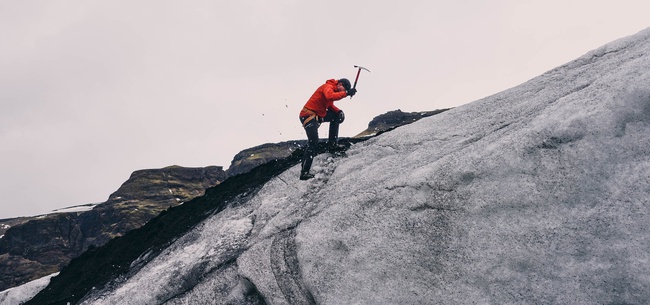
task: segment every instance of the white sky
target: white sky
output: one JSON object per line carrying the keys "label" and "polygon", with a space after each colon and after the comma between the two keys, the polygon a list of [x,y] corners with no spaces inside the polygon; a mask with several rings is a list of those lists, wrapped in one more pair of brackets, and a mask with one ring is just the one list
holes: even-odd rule
{"label": "white sky", "polygon": [[[227,168],[236,152],[259,144],[306,138],[296,115],[314,90],[328,78],[355,77],[354,65],[363,65],[373,72],[360,75],[357,97],[336,102],[346,113],[346,121],[341,127],[341,136],[353,136],[365,129],[371,118],[391,110],[419,111],[458,106],[514,86],[611,41],[646,29],[650,1],[537,0],[529,1],[366,1],[156,1],[25,0],[0,2],[0,197],[2,201],[0,218],[42,213],[62,207],[104,201],[136,170],[177,165],[195,167],[218,165]],[[326,137],[327,128],[321,128],[321,137]]]}

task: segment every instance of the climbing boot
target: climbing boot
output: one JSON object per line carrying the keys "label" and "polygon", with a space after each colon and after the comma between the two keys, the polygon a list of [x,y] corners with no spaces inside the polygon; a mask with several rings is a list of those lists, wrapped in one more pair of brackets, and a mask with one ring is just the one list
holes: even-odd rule
{"label": "climbing boot", "polygon": [[307,180],[311,179],[315,177],[313,174],[307,173],[301,173],[300,178],[300,180]]}

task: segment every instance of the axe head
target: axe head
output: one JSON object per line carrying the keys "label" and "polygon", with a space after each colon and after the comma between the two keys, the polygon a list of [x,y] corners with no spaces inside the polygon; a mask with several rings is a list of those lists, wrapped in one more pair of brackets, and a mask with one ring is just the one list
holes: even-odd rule
{"label": "axe head", "polygon": [[355,65],[354,67],[359,69],[360,71],[362,69],[366,71],[370,72],[367,68]]}

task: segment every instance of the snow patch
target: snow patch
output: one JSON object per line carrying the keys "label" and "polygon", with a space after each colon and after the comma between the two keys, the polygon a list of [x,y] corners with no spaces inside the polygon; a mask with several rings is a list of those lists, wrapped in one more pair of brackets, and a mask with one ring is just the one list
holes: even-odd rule
{"label": "snow patch", "polygon": [[94,204],[88,204],[75,206],[63,208],[61,209],[53,210],[52,213],[76,213],[89,211],[93,209],[99,204],[96,203]]}
{"label": "snow patch", "polygon": [[22,304],[27,301],[33,298],[39,292],[49,284],[51,278],[59,274],[55,273],[50,275],[27,283],[13,288],[8,289],[4,291],[0,292],[0,305],[15,305]]}

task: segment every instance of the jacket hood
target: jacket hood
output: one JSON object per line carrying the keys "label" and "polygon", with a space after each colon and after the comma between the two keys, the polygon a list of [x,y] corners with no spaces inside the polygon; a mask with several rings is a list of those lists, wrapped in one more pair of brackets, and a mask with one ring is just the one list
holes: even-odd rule
{"label": "jacket hood", "polygon": [[338,80],[334,79],[330,79],[326,81],[326,83],[332,85],[336,86],[338,82]]}

